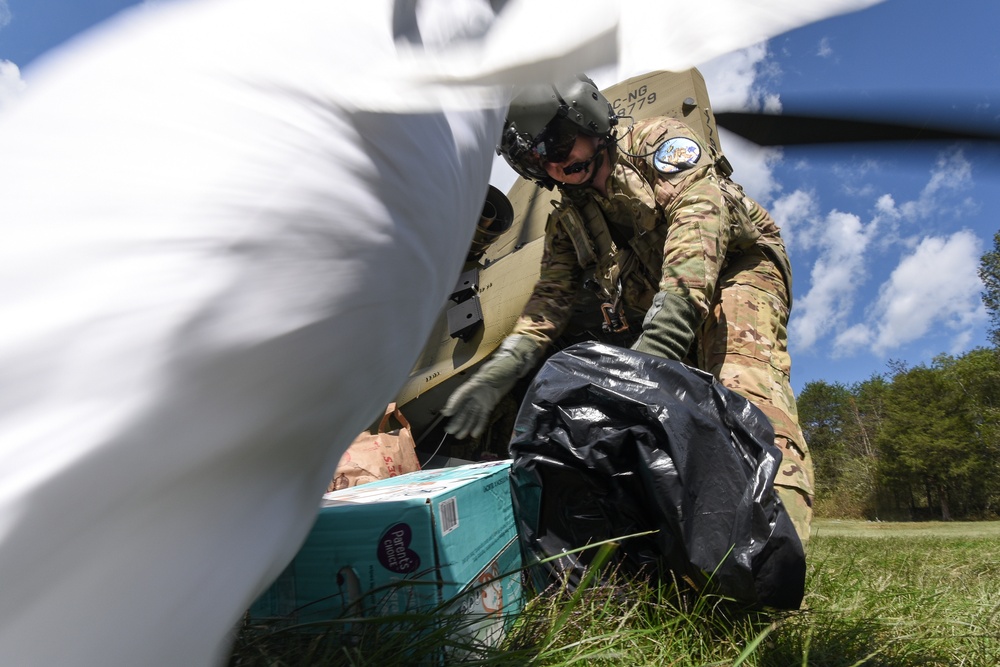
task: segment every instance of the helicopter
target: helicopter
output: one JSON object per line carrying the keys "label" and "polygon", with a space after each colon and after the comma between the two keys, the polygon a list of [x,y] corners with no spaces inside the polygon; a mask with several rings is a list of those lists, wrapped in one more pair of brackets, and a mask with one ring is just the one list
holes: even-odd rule
{"label": "helicopter", "polygon": [[[460,441],[444,433],[440,410],[454,390],[479,367],[511,332],[538,279],[546,220],[560,194],[519,177],[506,194],[490,185],[479,224],[459,280],[440,314],[426,345],[395,401],[411,426],[421,460],[436,465],[486,458],[504,458],[517,409],[534,373],[521,380],[494,410],[489,428],[480,438]],[[922,123],[905,124],[874,119],[795,114],[771,114],[737,111],[714,113],[703,76],[696,68],[680,72],[658,71],[630,78],[602,91],[622,121],[634,122],[651,116],[669,116],[682,120],[721,152],[718,126],[761,146],[789,146],[816,144],[974,140],[992,142],[1000,141],[1000,135],[988,129],[944,127]],[[583,339],[622,344],[622,339],[609,340],[603,329],[599,300],[593,292],[582,287],[575,302],[574,313],[563,335],[549,348],[548,355]]]}

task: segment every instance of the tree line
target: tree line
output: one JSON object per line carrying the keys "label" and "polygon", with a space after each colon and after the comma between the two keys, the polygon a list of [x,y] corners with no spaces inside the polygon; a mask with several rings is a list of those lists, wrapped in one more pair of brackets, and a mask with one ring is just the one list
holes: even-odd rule
{"label": "tree line", "polygon": [[958,356],[941,354],[930,363],[910,368],[899,362],[890,362],[889,371],[852,385],[815,381],[806,385],[798,398],[800,422],[813,455],[816,481],[816,514],[828,517],[894,520],[952,519],[994,519],[1000,517],[1000,232],[996,232],[993,249],[982,256],[979,273],[984,285],[983,300],[991,319],[989,333],[992,347],[975,349]]}

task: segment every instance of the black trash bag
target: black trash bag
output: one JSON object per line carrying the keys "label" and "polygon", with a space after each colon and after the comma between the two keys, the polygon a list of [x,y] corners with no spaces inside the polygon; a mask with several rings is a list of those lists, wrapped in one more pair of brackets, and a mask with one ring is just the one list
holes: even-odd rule
{"label": "black trash bag", "polygon": [[805,554],[790,519],[772,487],[781,458],[770,423],[760,410],[704,373],[680,363],[618,347],[591,342],[574,345],[550,357],[533,380],[519,411],[510,445],[512,494],[521,543],[533,582],[538,590],[566,580],[573,589],[598,549],[588,549],[541,565],[538,561],[595,542],[653,530],[655,534],[623,540],[612,561],[625,576],[672,576],[694,586],[750,605],[798,609],[804,593]]}

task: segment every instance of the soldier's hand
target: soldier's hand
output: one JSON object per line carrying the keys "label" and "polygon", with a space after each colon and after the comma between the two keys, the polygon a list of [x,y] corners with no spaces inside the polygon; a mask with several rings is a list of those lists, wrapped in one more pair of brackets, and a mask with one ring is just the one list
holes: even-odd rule
{"label": "soldier's hand", "polygon": [[444,430],[460,439],[481,436],[488,424],[490,415],[503,396],[513,388],[517,380],[527,374],[541,355],[541,345],[532,338],[522,335],[512,335],[507,337],[491,358],[469,379],[454,392],[441,411],[443,415],[450,418]]}
{"label": "soldier's hand", "polygon": [[502,391],[503,387],[493,387],[477,376],[473,376],[453,393],[442,410],[442,414],[450,418],[445,427],[445,431],[459,439],[463,439],[469,436],[476,438],[482,435],[487,425],[492,411],[506,392]]}
{"label": "soldier's hand", "polygon": [[655,295],[652,306],[648,310],[642,325],[642,333],[632,346],[633,350],[655,355],[674,360],[679,360],[684,358],[695,337],[698,316],[693,306],[685,299],[677,295],[661,291]]}

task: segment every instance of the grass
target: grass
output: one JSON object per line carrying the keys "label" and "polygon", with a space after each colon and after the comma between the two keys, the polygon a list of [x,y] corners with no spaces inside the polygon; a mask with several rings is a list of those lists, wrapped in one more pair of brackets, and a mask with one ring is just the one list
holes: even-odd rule
{"label": "grass", "polygon": [[904,524],[818,520],[808,550],[807,594],[803,611],[768,613],[742,611],[721,600],[708,597],[689,598],[669,585],[653,587],[620,581],[591,587],[579,595],[536,597],[516,620],[502,647],[472,651],[462,640],[464,619],[426,615],[336,622],[311,632],[245,628],[239,637],[230,663],[232,667],[299,667],[318,665],[349,665],[353,667],[392,667],[417,664],[634,666],[835,667],[993,667],[1000,664],[1000,522]]}

